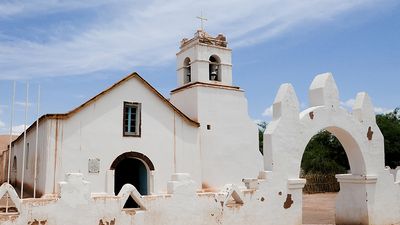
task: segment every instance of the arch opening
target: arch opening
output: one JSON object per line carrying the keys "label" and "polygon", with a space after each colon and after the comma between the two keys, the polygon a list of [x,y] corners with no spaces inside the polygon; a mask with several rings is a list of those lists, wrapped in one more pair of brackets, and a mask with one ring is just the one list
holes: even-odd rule
{"label": "arch opening", "polygon": [[[350,172],[354,175],[358,175],[362,176],[366,175],[366,164],[362,152],[358,143],[355,137],[349,132],[337,126],[329,126],[318,131],[322,131],[324,130],[332,135],[332,137],[337,138],[338,144],[342,145],[343,149],[348,160]],[[300,158],[302,159],[304,155],[307,146],[316,134],[317,133],[310,133],[308,137],[303,140],[301,146]],[[301,168],[299,162],[298,169],[300,175]]]}
{"label": "arch opening", "polygon": [[[150,174],[154,167],[153,163],[144,155],[140,153],[134,152],[129,152],[121,155],[117,157],[111,165],[111,169],[114,170],[114,192],[116,196],[125,184],[132,184],[138,191],[142,195],[148,195],[150,192]],[[138,208],[139,206],[133,199],[130,195],[127,201],[124,206],[124,208]]]}
{"label": "arch opening", "polygon": [[183,80],[184,80],[184,84],[189,83],[190,83],[192,79],[191,75],[192,76],[191,66],[191,62],[190,58],[186,57],[188,58],[185,58],[183,67],[184,71],[184,75]]}
{"label": "arch opening", "polygon": [[211,55],[209,59],[209,80],[212,81],[221,81],[220,66],[220,60],[218,56],[214,55]]}
{"label": "arch opening", "polygon": [[[360,150],[354,137],[346,131],[337,127],[328,127],[311,137],[303,151],[302,156],[300,177],[306,179],[306,184],[303,190],[303,223],[308,224],[312,224],[316,223],[323,224],[334,224],[337,222],[337,208],[343,203],[343,199],[340,199],[339,194],[342,190],[345,192],[359,192],[350,189],[355,188],[347,185],[341,186],[336,177],[337,174],[345,174],[352,175],[355,170],[357,174],[365,170],[365,164]],[[360,198],[351,203],[357,205],[359,209],[365,209]]]}

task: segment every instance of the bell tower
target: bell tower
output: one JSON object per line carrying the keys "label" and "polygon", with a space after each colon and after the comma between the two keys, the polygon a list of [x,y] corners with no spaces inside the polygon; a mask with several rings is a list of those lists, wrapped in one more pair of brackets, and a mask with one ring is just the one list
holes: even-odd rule
{"label": "bell tower", "polygon": [[258,149],[258,130],[255,124],[248,114],[247,101],[244,90],[232,85],[232,77],[231,50],[227,46],[226,36],[220,34],[215,37],[210,36],[202,29],[197,31],[192,39],[182,39],[177,56],[177,88],[171,91],[170,102],[192,119],[200,123],[197,155],[201,163],[202,188],[211,190],[220,188],[227,183],[231,183],[243,186],[242,179],[253,176],[263,169],[263,159]]}
{"label": "bell tower", "polygon": [[227,48],[227,41],[225,35],[220,34],[214,38],[202,30],[198,30],[192,39],[184,39],[181,41],[180,50],[177,54],[177,79],[178,87],[180,87],[198,82],[201,83],[206,83],[226,85],[232,85],[232,74],[231,53],[231,49]]}

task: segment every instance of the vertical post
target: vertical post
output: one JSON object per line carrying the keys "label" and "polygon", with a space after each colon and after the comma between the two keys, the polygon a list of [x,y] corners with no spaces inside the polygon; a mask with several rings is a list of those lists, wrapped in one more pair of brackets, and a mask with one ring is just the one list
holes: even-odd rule
{"label": "vertical post", "polygon": [[174,134],[174,137],[173,144],[174,142],[173,151],[174,169],[173,167],[174,171],[174,173],[177,173],[177,168],[175,167],[177,167],[176,163],[177,165],[176,152],[176,144],[177,146],[176,141],[176,114],[174,111],[174,132],[173,130]]}
{"label": "vertical post", "polygon": [[24,128],[23,143],[23,152],[21,170],[22,170],[21,189],[21,199],[23,199],[24,183],[25,169],[26,145],[26,141],[27,117],[28,109],[29,91],[29,84],[27,81],[26,86],[26,93],[25,112]]}
{"label": "vertical post", "polygon": [[[10,183],[11,167],[11,161],[12,153],[11,155],[12,145],[13,126],[14,120],[14,110],[15,92],[16,87],[15,89],[16,84],[14,80],[13,84],[13,88],[11,100],[11,110],[10,115],[11,113],[10,124],[10,140],[8,150],[8,156],[7,175],[7,183]],[[6,207],[6,213],[8,213],[8,198],[7,196]],[[8,196],[8,193],[7,194]]]}
{"label": "vertical post", "polygon": [[[10,133],[9,142],[8,155],[8,159],[7,178],[7,183],[10,183],[10,178],[11,164],[11,160],[12,154],[11,156],[12,146],[12,142],[13,128],[14,110],[15,93],[16,89],[16,83],[17,82],[13,81],[13,88],[11,102],[10,121]],[[9,202],[8,200],[9,198],[7,196],[6,207],[6,213],[8,213],[8,207]],[[8,193],[7,194],[8,196]]]}
{"label": "vertical post", "polygon": [[9,148],[8,155],[8,170],[7,179],[7,183],[10,183],[10,179],[11,161],[11,156],[12,142],[13,128],[14,110],[15,93],[16,89],[16,83],[14,80],[13,85],[13,90],[12,94],[11,105],[10,128]]}
{"label": "vertical post", "polygon": [[36,133],[35,150],[34,168],[34,177],[33,194],[33,198],[36,198],[36,194],[37,176],[37,168],[38,152],[38,148],[39,130],[39,122],[40,104],[40,85],[38,85],[38,89],[37,104],[37,112],[36,129]]}

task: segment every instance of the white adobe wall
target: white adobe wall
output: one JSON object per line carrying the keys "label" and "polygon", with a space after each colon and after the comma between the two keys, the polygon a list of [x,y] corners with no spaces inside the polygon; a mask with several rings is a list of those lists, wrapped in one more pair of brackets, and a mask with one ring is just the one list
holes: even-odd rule
{"label": "white adobe wall", "polygon": [[[196,185],[187,174],[174,174],[168,184],[168,194],[148,196],[141,196],[133,186],[129,185],[124,186],[118,196],[98,196],[90,194],[92,185],[84,179],[82,174],[67,174],[64,182],[60,182],[61,198],[31,199],[20,200],[13,193],[13,188],[4,184],[0,189],[0,196],[7,190],[18,207],[19,215],[0,215],[1,224],[6,225],[38,224],[55,225],[84,224],[124,224],[147,225],[154,224],[177,225],[186,225],[189,220],[191,225],[240,225],[244,224],[251,225],[272,224],[276,225],[301,224],[301,213],[295,205],[301,205],[301,195],[297,190],[287,202],[287,192],[278,188],[269,179],[255,179],[259,187],[248,189],[240,189],[234,185],[228,184],[222,190],[212,193],[196,193]],[[141,208],[127,210],[121,209],[129,195],[133,197]]]}
{"label": "white adobe wall", "polygon": [[[199,121],[201,125],[200,130],[200,143],[202,163],[202,176],[203,188],[217,189],[228,183],[232,183],[243,187],[242,179],[255,176],[258,172],[262,170],[262,156],[258,149],[258,130],[255,123],[248,117],[247,102],[243,91],[237,89],[209,86],[200,84],[185,88],[184,90],[173,92],[170,101],[192,118]],[[211,129],[207,130],[207,125],[210,125]]]}
{"label": "white adobe wall", "polygon": [[[22,169],[25,170],[24,175],[24,190],[33,190],[34,178],[34,170],[36,142],[36,124],[34,124],[34,127],[27,133],[26,138],[26,143],[29,143],[29,154],[30,155],[26,154],[25,163],[27,163],[26,160],[28,160],[28,169],[23,163],[23,134],[21,134],[20,138],[13,143],[11,154],[11,181],[13,181],[15,177],[19,184],[22,182]],[[48,167],[51,162],[48,151],[49,147],[51,147],[49,141],[52,132],[49,119],[39,122],[38,152],[37,171],[37,189],[40,193],[44,193],[52,187],[49,183],[51,172]],[[14,176],[13,169],[12,170],[14,155],[17,159],[17,170],[16,177]]]}
{"label": "white adobe wall", "polygon": [[[182,117],[178,115],[157,96],[147,88],[137,78],[132,78],[91,103],[69,118],[59,121],[58,159],[56,172],[57,182],[62,180],[65,173],[74,172],[82,173],[92,184],[92,191],[98,193],[113,193],[113,190],[106,188],[108,183],[110,188],[114,186],[114,178],[107,176],[107,172],[115,159],[123,153],[133,151],[145,154],[155,166],[153,177],[153,193],[166,193],[165,184],[173,172],[188,172],[193,174],[193,179],[200,180],[200,161],[198,145],[198,128],[187,123]],[[141,137],[123,137],[123,101],[141,103]],[[100,174],[88,174],[88,162],[89,158],[100,158]],[[174,160],[174,150],[177,154]]]}

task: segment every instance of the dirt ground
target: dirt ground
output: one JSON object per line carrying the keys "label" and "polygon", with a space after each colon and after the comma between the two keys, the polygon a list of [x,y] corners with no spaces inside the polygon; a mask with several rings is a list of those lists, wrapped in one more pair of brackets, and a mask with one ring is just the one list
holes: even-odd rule
{"label": "dirt ground", "polygon": [[336,193],[324,193],[320,194],[303,194],[303,224],[335,224],[335,203]]}

